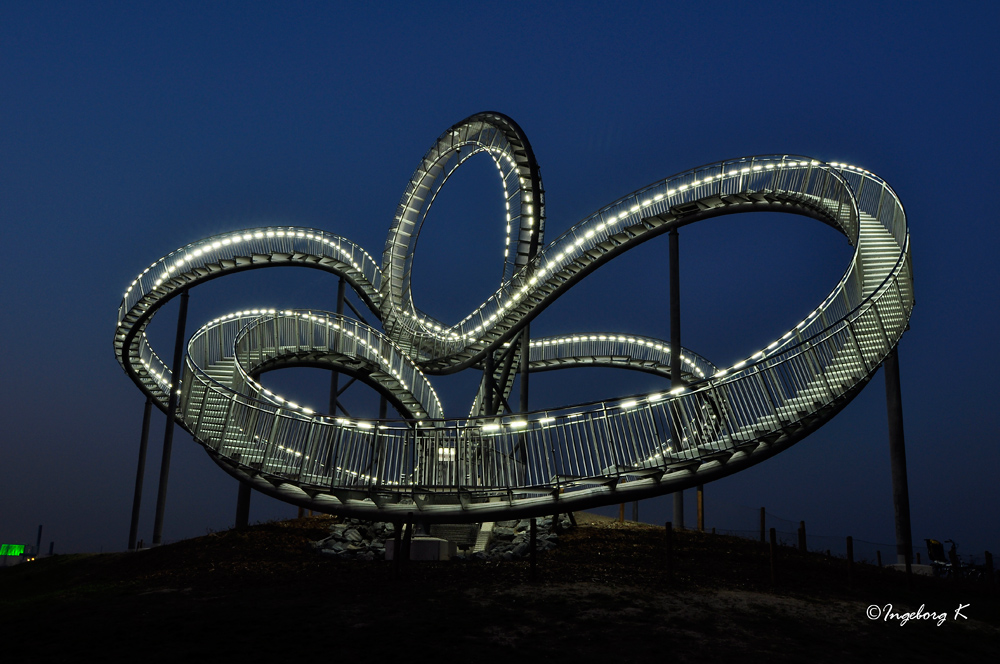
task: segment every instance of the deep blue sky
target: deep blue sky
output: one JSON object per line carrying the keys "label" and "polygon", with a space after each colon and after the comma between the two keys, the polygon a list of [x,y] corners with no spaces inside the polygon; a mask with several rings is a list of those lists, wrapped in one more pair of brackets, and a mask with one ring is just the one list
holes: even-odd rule
{"label": "deep blue sky", "polygon": [[[954,538],[963,552],[1000,551],[1000,491],[997,487],[997,253],[996,172],[1000,11],[994,3],[578,3],[568,10],[530,3],[385,3],[379,10],[314,3],[200,3],[138,8],[126,3],[5,3],[0,13],[0,194],[3,372],[0,387],[5,415],[0,451],[0,542],[34,543],[38,523],[61,552],[122,549],[126,546],[143,399],[113,358],[112,333],[121,292],[146,265],[183,244],[225,230],[274,223],[319,227],[351,238],[379,257],[402,189],[422,154],[446,127],[478,111],[500,110],[523,126],[543,168],[550,239],[595,209],[652,181],[703,163],[759,153],[793,153],[862,165],[889,180],[907,207],[912,239],[918,306],[900,348],[914,538]],[[811,220],[785,215],[741,215],[688,228],[681,234],[684,344],[720,363],[732,362],[777,336],[815,307],[836,284],[851,255],[843,238]],[[808,525],[811,534],[894,542],[883,380],[880,373],[860,397],[820,432],[768,462],[707,487],[708,526],[751,529],[756,507]],[[501,272],[501,207],[488,166],[471,162],[447,189],[421,240],[415,282],[417,305],[445,318],[458,317],[484,298]],[[535,334],[608,330],[668,337],[664,238],[595,273],[537,320]],[[236,486],[185,433],[176,439],[164,538],[172,540],[226,528],[234,521]],[[191,325],[246,305],[333,308],[337,284],[329,275],[288,270],[223,279],[192,293]],[[570,379],[546,374],[532,384],[533,406],[549,406],[659,387],[645,377],[582,373]],[[153,424],[140,535],[149,542],[164,418],[157,412]],[[466,411],[473,377],[439,381],[449,413]],[[294,515],[295,508],[255,496],[252,520]],[[643,502],[643,516],[652,522],[670,518],[667,498]],[[170,338],[172,306],[152,332],[157,340]]]}

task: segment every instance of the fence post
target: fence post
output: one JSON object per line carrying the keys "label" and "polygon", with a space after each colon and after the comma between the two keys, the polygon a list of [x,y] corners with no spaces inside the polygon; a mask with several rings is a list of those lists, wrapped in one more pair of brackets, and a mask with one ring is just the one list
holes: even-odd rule
{"label": "fence post", "polygon": [[880,569],[882,566],[882,561],[881,554],[880,550],[877,550],[876,553],[877,564]]}
{"label": "fence post", "polygon": [[995,582],[993,560],[991,552],[987,551],[985,553],[985,565],[987,578],[987,582],[989,590],[992,591]]}
{"label": "fence post", "polygon": [[853,540],[852,536],[847,536],[846,540],[848,571],[848,584],[849,586],[853,585],[853,564],[854,560],[853,551]]}
{"label": "fence post", "polygon": [[801,553],[806,553],[807,549],[806,542],[806,535],[805,522],[800,520],[800,525],[798,531],[798,547]]}
{"label": "fence post", "polygon": [[770,540],[770,568],[771,582],[772,586],[776,586],[776,551],[777,547],[776,538],[776,532],[775,528],[770,528],[769,534]]}
{"label": "fence post", "polygon": [[763,543],[765,542],[765,508],[761,506],[760,511],[760,542]]}

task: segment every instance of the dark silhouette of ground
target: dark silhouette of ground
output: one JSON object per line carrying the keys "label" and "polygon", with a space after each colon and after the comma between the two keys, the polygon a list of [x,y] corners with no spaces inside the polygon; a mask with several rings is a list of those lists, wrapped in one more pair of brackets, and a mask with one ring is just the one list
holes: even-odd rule
{"label": "dark silhouette of ground", "polygon": [[[415,661],[495,662],[529,657],[557,661],[738,661],[742,662],[993,661],[1000,641],[1000,605],[993,585],[915,577],[909,587],[904,574],[857,563],[849,586],[847,561],[781,547],[777,559],[777,584],[772,587],[768,548],[752,540],[687,531],[673,533],[670,572],[666,571],[666,530],[578,513],[579,527],[561,535],[557,549],[539,555],[534,577],[527,561],[410,563],[397,578],[390,562],[339,560],[318,553],[310,543],[326,536],[331,518],[311,517],[213,534],[137,553],[57,556],[0,570],[0,641],[7,656],[26,655],[33,661],[81,660],[167,662],[223,658],[227,661],[387,661],[399,657]],[[922,607],[923,612],[903,623],[902,615]]]}

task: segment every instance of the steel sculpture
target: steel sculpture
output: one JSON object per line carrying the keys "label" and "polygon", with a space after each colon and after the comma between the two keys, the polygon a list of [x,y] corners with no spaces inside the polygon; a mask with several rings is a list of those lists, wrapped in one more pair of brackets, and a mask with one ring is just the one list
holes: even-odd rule
{"label": "steel sculpture", "polygon": [[[792,155],[763,155],[712,163],[660,180],[607,205],[544,246],[544,191],[531,147],[517,124],[499,113],[479,113],[443,132],[421,161],[401,198],[380,263],[350,240],[318,229],[265,226],[226,233],[185,245],[150,265],[128,286],[119,309],[114,344],[117,360],[140,389],[198,441],[216,463],[243,483],[285,501],[319,511],[398,521],[411,512],[424,522],[478,521],[562,512],[675,492],[742,470],[796,443],[831,419],[863,388],[906,331],[913,304],[909,239],[903,207],[888,183],[865,169]],[[843,233],[856,251],[841,280],[804,320],[733,365],[719,368],[688,350],[671,366],[671,342],[631,335],[586,334],[530,339],[525,331],[530,321],[586,275],[640,244],[688,224],[721,215],[765,210],[787,212],[820,220]],[[493,159],[505,191],[507,240],[502,274],[497,291],[456,325],[440,322],[416,308],[409,277],[420,229],[442,187],[459,166],[480,152]],[[202,283],[239,271],[289,265],[324,270],[341,277],[380,322],[381,332],[353,318],[324,311],[262,309],[230,313],[205,323],[187,342],[182,367],[173,372],[150,345],[144,331],[163,304]],[[536,412],[510,412],[506,405],[518,368],[530,372],[584,364],[623,367],[673,376],[672,390]],[[256,378],[262,370],[298,365],[327,367],[365,381],[393,405],[405,419],[367,420],[314,412],[265,389]],[[429,376],[473,368],[485,374],[468,418],[447,420]]]}

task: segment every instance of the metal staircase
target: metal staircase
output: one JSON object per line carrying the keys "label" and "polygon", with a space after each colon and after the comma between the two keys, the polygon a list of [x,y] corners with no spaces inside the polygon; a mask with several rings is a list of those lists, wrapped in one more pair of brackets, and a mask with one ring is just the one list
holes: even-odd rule
{"label": "metal staircase", "polygon": [[[144,330],[159,308],[182,291],[233,272],[282,264],[323,269],[344,277],[385,328],[385,334],[352,319],[316,310],[257,310],[234,312],[203,325],[189,340],[175,417],[224,469],[262,491],[308,508],[386,520],[417,512],[427,522],[471,522],[555,513],[671,492],[737,472],[787,448],[827,422],[861,390],[906,330],[913,303],[908,234],[903,207],[887,183],[864,169],[789,155],[767,155],[714,163],[661,180],[599,210],[535,253],[529,244],[541,241],[543,214],[540,178],[519,128],[482,113],[441,138],[418,168],[401,202],[379,268],[365,251],[342,238],[309,228],[252,229],[213,237],[175,251],[140,274],[124,295],[115,336],[115,354],[130,377],[165,410],[173,383],[170,371],[148,343]],[[582,278],[635,247],[670,230],[715,216],[761,210],[790,212],[822,221],[843,233],[856,251],[841,280],[813,312],[769,344],[730,366],[721,368],[685,349],[681,351],[685,388],[528,413],[488,415],[476,404],[469,418],[447,420],[427,375],[483,366],[486,356],[503,350],[523,327]],[[503,283],[491,297],[459,323],[446,326],[413,308],[407,274],[421,224],[444,180],[470,156],[486,152],[496,163],[508,195],[508,222],[521,230],[510,236]],[[303,364],[325,366],[360,378],[386,396],[407,420],[366,420],[313,412],[263,388],[254,377],[263,370]],[[655,338],[589,333],[531,340],[528,357],[531,372],[578,366],[609,366],[669,375],[669,344]],[[505,396],[514,380],[493,367]]]}

